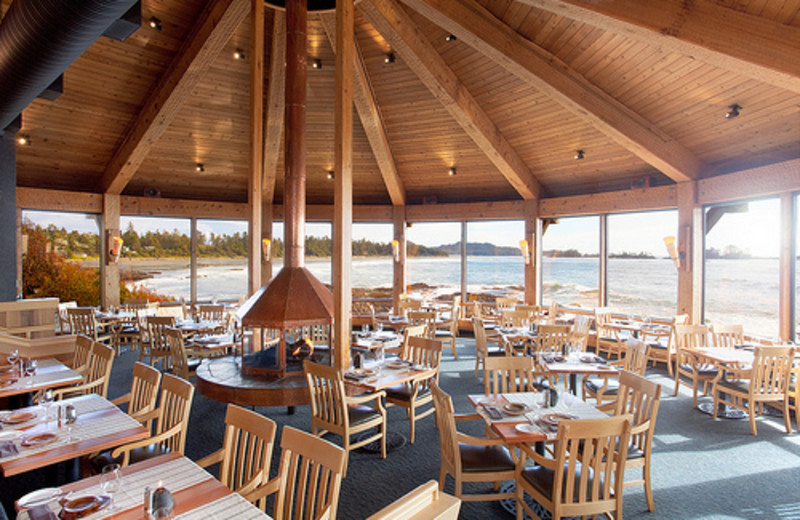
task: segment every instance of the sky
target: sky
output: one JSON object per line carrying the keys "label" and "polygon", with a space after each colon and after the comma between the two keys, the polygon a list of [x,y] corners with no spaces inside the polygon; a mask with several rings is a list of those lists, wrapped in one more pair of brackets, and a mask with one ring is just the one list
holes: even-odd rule
{"label": "sky", "polygon": [[[728,245],[733,244],[755,256],[777,257],[779,250],[779,199],[772,198],[749,202],[747,213],[727,213],[706,236],[706,246],[722,250]],[[673,210],[609,215],[609,252],[647,252],[659,257],[667,256],[664,237],[677,235],[677,212]],[[599,219],[595,216],[558,219],[558,223],[550,226],[543,238],[544,249],[577,249],[583,253],[598,254]],[[501,246],[519,247],[519,243],[524,237],[523,221],[477,221],[468,223],[468,242],[486,242]],[[407,240],[426,246],[436,246],[458,242],[461,238],[461,225],[456,223],[414,223],[407,231]],[[53,225],[83,232],[98,232],[96,216],[77,213],[52,212],[24,210],[23,217],[43,226]],[[171,231],[175,229],[188,234],[191,222],[187,219],[135,217],[121,217],[121,228],[126,230],[130,221],[139,233],[158,230]],[[365,239],[385,243],[392,241],[392,223],[364,224],[355,223],[353,230],[353,240]],[[197,229],[202,233],[231,234],[237,232],[246,233],[246,221],[199,220]],[[332,226],[328,223],[306,223],[306,236],[330,236]],[[283,238],[283,223],[275,223],[273,235],[277,238]]]}

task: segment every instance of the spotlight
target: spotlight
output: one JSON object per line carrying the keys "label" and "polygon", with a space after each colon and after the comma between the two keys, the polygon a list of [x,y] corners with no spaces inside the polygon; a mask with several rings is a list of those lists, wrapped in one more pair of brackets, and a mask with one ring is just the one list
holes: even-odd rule
{"label": "spotlight", "polygon": [[574,157],[575,160],[580,160],[584,159],[584,151],[582,150],[576,150]]}
{"label": "spotlight", "polygon": [[202,163],[196,163],[196,168],[195,168],[197,172],[204,172],[204,164]]}
{"label": "spotlight", "polygon": [[150,28],[153,29],[157,31],[161,31],[162,29],[162,25],[161,20],[155,17],[151,17],[148,23]]}
{"label": "spotlight", "polygon": [[391,64],[395,62],[395,56],[393,53],[389,53],[385,55],[384,62],[387,64]]}
{"label": "spotlight", "polygon": [[452,42],[457,40],[457,37],[453,34],[448,34],[445,38],[446,41],[448,42]]}
{"label": "spotlight", "polygon": [[233,58],[236,60],[242,60],[245,58],[245,54],[243,50],[240,48],[236,48],[233,53]]}
{"label": "spotlight", "polygon": [[322,61],[319,59],[316,59],[312,60],[312,68],[317,69],[321,69],[322,67]]}
{"label": "spotlight", "polygon": [[335,174],[333,170],[329,170],[327,173],[327,178],[330,179],[334,179],[334,176]]}
{"label": "spotlight", "polygon": [[17,139],[17,143],[22,146],[28,146],[32,143],[31,142],[30,136],[26,135],[19,135]]}
{"label": "spotlight", "polygon": [[456,167],[451,167],[448,171],[448,175],[450,176],[454,176],[457,174],[457,170]]}
{"label": "spotlight", "polygon": [[729,110],[725,115],[726,119],[731,119],[736,117],[739,116],[740,112],[739,111],[743,108],[737,104],[733,104],[729,106]]}

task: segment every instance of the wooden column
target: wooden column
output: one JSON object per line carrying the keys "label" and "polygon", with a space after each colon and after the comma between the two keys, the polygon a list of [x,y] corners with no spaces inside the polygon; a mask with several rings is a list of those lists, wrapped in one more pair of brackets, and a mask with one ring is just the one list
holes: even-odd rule
{"label": "wooden column", "polygon": [[100,235],[101,249],[100,253],[101,299],[100,305],[104,309],[120,305],[120,276],[118,260],[111,261],[109,253],[113,237],[120,237],[120,195],[105,194],[103,198],[102,229]]}
{"label": "wooden column", "polygon": [[260,0],[251,0],[251,36],[250,43],[249,128],[250,172],[248,183],[249,228],[248,283],[248,297],[261,287],[262,278],[261,274],[262,260],[261,252],[263,185],[263,117],[264,77],[264,2]]}
{"label": "wooden column", "polygon": [[[262,205],[262,224],[261,237],[270,241],[270,248],[274,250],[273,237],[273,204],[265,199]],[[266,285],[271,280],[273,272],[273,258],[271,253],[268,261],[263,254],[263,247],[262,245],[261,266],[261,286]]]}
{"label": "wooden column", "polygon": [[197,295],[198,283],[198,249],[199,240],[197,226],[197,218],[193,216],[190,220],[190,249],[190,306],[193,310],[196,309],[198,294]]}
{"label": "wooden column", "polygon": [[393,260],[393,284],[392,301],[394,313],[397,313],[399,306],[400,295],[406,292],[407,281],[406,260],[407,256],[406,237],[406,221],[405,206],[393,206],[392,210],[393,214],[393,239],[398,242],[399,256]]}
{"label": "wooden column", "polygon": [[334,209],[333,231],[334,245],[333,255],[334,319],[334,365],[341,369],[348,368],[350,361],[352,298],[352,222],[353,217],[352,196],[353,116],[353,79],[355,46],[354,37],[354,7],[353,0],[337,0],[336,19],[336,67],[335,139],[334,146],[335,150]]}
{"label": "wooden column", "polygon": [[541,287],[541,239],[542,231],[541,222],[539,218],[538,200],[526,200],[523,207],[524,221],[524,239],[527,243],[527,253],[530,259],[528,263],[523,263],[524,277],[524,288],[525,286],[524,299],[526,304],[538,304],[541,299],[540,291]]}
{"label": "wooden column", "polygon": [[604,307],[608,305],[607,283],[608,261],[608,248],[607,225],[607,214],[599,214],[599,269],[598,292],[598,307]]}
{"label": "wooden column", "polygon": [[467,221],[462,219],[461,224],[461,237],[460,258],[461,262],[460,267],[461,271],[460,282],[461,299],[462,303],[466,303],[468,301],[467,284],[467,248],[468,238]]}
{"label": "wooden column", "polygon": [[690,181],[677,184],[678,220],[678,252],[680,260],[680,268],[678,272],[678,314],[688,314],[692,324],[700,324],[702,319],[702,282],[704,235],[703,216],[702,207],[697,204],[696,191],[696,182]]}
{"label": "wooden column", "polygon": [[781,217],[780,221],[781,229],[780,261],[779,304],[779,323],[780,337],[785,341],[793,341],[795,332],[794,328],[795,302],[795,276],[794,267],[796,255],[795,226],[796,218],[795,195],[790,192],[783,192],[781,196]]}

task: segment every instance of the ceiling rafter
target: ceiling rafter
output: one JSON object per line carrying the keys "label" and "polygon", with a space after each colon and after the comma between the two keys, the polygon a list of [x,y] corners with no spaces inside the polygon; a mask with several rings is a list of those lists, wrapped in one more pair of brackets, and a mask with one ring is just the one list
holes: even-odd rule
{"label": "ceiling rafter", "polygon": [[483,54],[592,125],[601,132],[678,183],[698,178],[705,165],[692,152],[602,90],[556,57],[516,32],[475,1],[469,0],[400,0]]}
{"label": "ceiling rafter", "polygon": [[368,20],[390,43],[393,49],[404,61],[472,139],[524,200],[537,198],[544,192],[542,186],[515,150],[465,87],[402,7],[395,0],[364,0],[357,6]]}
{"label": "ceiling rafter", "polygon": [[101,191],[112,194],[121,194],[155,144],[174,119],[185,101],[238,27],[250,12],[250,2],[246,0],[219,0],[208,4],[199,17],[189,36],[159,81],[152,94],[145,102],[137,117],[106,167],[101,180]]}
{"label": "ceiling rafter", "polygon": [[270,69],[268,79],[268,87],[266,105],[264,140],[264,150],[263,201],[270,205],[274,199],[276,180],[278,175],[277,168],[280,152],[280,146],[284,123],[285,95],[285,59],[286,29],[285,10],[274,10],[274,18],[270,54]]}
{"label": "ceiling rafter", "polygon": [[[359,46],[356,41],[356,54],[354,62],[355,75],[354,80],[354,103],[382,176],[392,204],[401,206],[406,204],[406,193],[402,180],[399,175],[392,151],[391,145],[385,127],[383,117],[379,108]],[[336,13],[328,13],[319,15],[325,31],[332,48],[336,52],[335,38],[336,34]]]}
{"label": "ceiling rafter", "polygon": [[707,0],[696,0],[689,2],[682,0],[617,0],[613,2],[598,2],[594,0],[517,0],[521,3],[605,29],[614,31],[642,42],[693,57],[708,64],[800,94],[800,60],[786,58],[797,55],[800,45],[800,28],[783,24],[721,6]]}

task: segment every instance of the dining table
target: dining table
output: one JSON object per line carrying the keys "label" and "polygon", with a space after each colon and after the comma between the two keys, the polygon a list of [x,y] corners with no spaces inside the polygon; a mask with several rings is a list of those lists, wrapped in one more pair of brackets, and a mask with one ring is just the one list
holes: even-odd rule
{"label": "dining table", "polygon": [[[189,520],[235,518],[241,520],[271,519],[271,517],[228,488],[208,472],[186,457],[177,453],[169,453],[121,468],[121,488],[113,494],[114,510],[108,505],[107,495],[100,483],[100,476],[94,476],[56,488],[37,491],[40,504],[33,506],[47,514],[47,509],[57,515],[72,504],[94,500],[96,504],[103,504],[85,517],[89,520],[112,518],[123,520],[141,520],[144,516],[145,492],[148,487],[153,494],[160,488],[168,489],[174,502],[171,518],[175,520]],[[17,520],[30,520],[29,510],[24,507],[26,496],[16,502]]]}
{"label": "dining table", "polygon": [[17,398],[19,406],[13,403],[13,407],[28,406],[32,405],[32,395],[37,391],[74,385],[84,382],[82,375],[68,367],[54,358],[37,359],[37,366],[35,372],[31,375],[20,375],[19,364],[0,364],[0,398]]}
{"label": "dining table", "polygon": [[234,335],[229,333],[222,334],[197,334],[191,337],[186,343],[186,349],[188,354],[197,357],[217,357],[228,354],[236,345]]}
{"label": "dining table", "polygon": [[[68,461],[67,470],[76,481],[77,458],[97,452],[106,450],[149,437],[150,431],[106,399],[96,394],[92,394],[65,399],[48,406],[38,405],[20,409],[0,412],[0,423],[2,427],[0,434],[0,473],[6,477]],[[77,412],[77,419],[74,425],[58,427],[58,408],[72,405]]]}
{"label": "dining table", "polygon": [[[683,350],[697,357],[699,361],[715,365],[717,369],[723,372],[731,367],[744,367],[752,365],[754,358],[754,350],[742,344],[741,348],[713,347],[684,347]],[[743,419],[749,416],[745,411],[726,405],[721,398],[717,408],[717,417],[729,419]],[[714,406],[713,402],[702,402],[698,404],[698,410],[709,415],[714,415]]]}
{"label": "dining table", "polygon": [[354,339],[352,345],[353,350],[363,350],[374,351],[381,348],[386,349],[391,349],[396,348],[402,343],[403,336],[391,330],[381,330],[372,332],[353,332]]}
{"label": "dining table", "polygon": [[565,356],[560,354],[544,353],[538,354],[537,361],[538,365],[544,369],[548,373],[558,376],[564,375],[568,380],[568,388],[573,395],[578,395],[577,375],[614,376],[618,375],[618,368],[610,364],[603,358],[594,354],[582,352],[583,353],[571,353]]}

